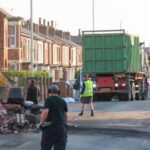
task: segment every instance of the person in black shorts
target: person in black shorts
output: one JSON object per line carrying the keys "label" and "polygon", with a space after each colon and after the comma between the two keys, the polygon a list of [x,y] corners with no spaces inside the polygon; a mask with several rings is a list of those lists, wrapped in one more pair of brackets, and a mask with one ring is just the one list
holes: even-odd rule
{"label": "person in black shorts", "polygon": [[84,80],[82,89],[81,94],[81,100],[82,104],[81,113],[80,111],[79,116],[82,116],[84,112],[85,106],[87,104],[91,105],[90,106],[91,112],[91,116],[94,116],[94,112],[93,97],[93,84],[91,80],[89,78],[87,74],[84,74],[83,77]]}
{"label": "person in black shorts", "polygon": [[57,85],[53,85],[49,87],[48,91],[49,95],[47,99],[45,100],[44,109],[42,113],[41,118],[40,124],[42,125],[42,131],[41,146],[41,150],[51,150],[51,149],[54,145],[54,149],[57,150],[66,150],[67,136],[67,116],[68,108],[66,102],[61,98],[58,95],[60,91],[59,92],[59,88]]}

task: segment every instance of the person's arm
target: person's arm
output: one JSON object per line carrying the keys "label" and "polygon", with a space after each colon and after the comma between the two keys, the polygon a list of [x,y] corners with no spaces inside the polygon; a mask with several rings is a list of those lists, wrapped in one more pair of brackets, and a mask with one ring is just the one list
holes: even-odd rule
{"label": "person's arm", "polygon": [[66,101],[65,103],[65,109],[64,112],[65,110],[64,116],[65,114],[64,118],[65,116],[66,125],[68,121],[68,107]]}
{"label": "person's arm", "polygon": [[67,125],[68,119],[68,112],[65,112],[65,119]]}
{"label": "person's arm", "polygon": [[83,81],[83,88],[82,86],[81,96],[84,92],[85,88],[85,83]]}
{"label": "person's arm", "polygon": [[45,124],[45,122],[49,112],[49,104],[50,106],[48,99],[46,99],[45,102],[44,106],[44,110],[43,110],[41,115],[40,124]]}
{"label": "person's arm", "polygon": [[43,110],[41,116],[40,124],[45,124],[46,119],[48,115],[49,109],[47,109],[47,108]]}

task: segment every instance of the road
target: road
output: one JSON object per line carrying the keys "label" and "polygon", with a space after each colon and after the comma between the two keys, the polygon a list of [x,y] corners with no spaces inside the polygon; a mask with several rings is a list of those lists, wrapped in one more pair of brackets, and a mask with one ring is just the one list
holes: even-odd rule
{"label": "road", "polygon": [[[72,126],[69,129],[68,137],[67,150],[149,150],[150,148],[150,100],[144,101],[133,101],[127,102],[129,101],[117,102],[118,101],[112,102],[94,102],[95,108],[95,116],[91,118],[88,108],[83,116],[78,116],[81,107],[81,103],[72,103],[68,104],[69,108],[69,121]],[[18,134],[6,134],[0,135],[0,150],[25,150],[29,149],[36,150],[40,150],[40,144],[41,134],[30,133]]]}
{"label": "road", "polygon": [[[150,148],[150,143],[149,138],[150,140],[150,134],[148,133],[141,132],[125,131],[105,130],[100,131],[94,130],[85,131],[83,130],[77,131],[73,130],[75,131],[69,131],[67,147],[67,150],[149,150]],[[0,150],[32,150],[40,150],[40,142],[41,134],[29,133],[27,134],[1,135],[0,138]]]}
{"label": "road", "polygon": [[150,100],[147,100],[143,101],[125,101],[117,102],[119,101],[111,102],[96,102],[94,103],[95,109],[95,116],[93,117],[90,116],[90,112],[88,108],[88,106],[83,116],[78,116],[78,114],[80,111],[81,104],[78,103],[72,104],[69,105],[69,109],[70,113],[69,118],[70,123],[76,126],[87,126],[101,128],[105,128],[130,129],[135,129],[145,131],[150,131]]}

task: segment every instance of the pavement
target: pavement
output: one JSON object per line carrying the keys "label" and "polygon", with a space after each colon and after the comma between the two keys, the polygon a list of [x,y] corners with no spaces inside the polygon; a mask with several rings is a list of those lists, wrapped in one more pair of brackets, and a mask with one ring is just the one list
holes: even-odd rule
{"label": "pavement", "polygon": [[118,102],[96,102],[94,103],[95,107],[95,112],[94,117],[89,115],[91,114],[90,113],[89,108],[87,108],[83,116],[78,115],[80,111],[81,107],[81,103],[80,102],[70,103],[68,104],[69,112],[68,123],[69,121],[69,128],[91,129],[100,130],[98,129],[109,130],[126,130],[146,132],[150,132],[150,100],[145,100],[147,101],[130,101],[122,102],[116,101]]}

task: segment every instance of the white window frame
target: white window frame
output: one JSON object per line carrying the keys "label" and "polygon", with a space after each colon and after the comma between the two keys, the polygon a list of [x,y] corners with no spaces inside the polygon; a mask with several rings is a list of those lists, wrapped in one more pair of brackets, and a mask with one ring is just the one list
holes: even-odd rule
{"label": "white window frame", "polygon": [[38,55],[37,53],[38,57],[38,63],[43,63],[43,42],[39,41],[38,41]]}
{"label": "white window frame", "polygon": [[[16,25],[10,25],[10,29],[12,27],[14,27],[14,31],[15,29],[14,34],[11,34],[10,32],[10,48],[15,48],[16,46]],[[11,41],[11,38],[14,38],[14,43],[12,45]]]}

